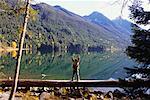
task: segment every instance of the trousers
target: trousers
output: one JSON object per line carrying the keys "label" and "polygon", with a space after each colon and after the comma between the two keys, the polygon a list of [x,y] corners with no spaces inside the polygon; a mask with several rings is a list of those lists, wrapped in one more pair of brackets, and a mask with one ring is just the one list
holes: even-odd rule
{"label": "trousers", "polygon": [[77,81],[80,79],[79,73],[79,69],[73,69],[72,80],[72,82],[75,75],[76,75]]}

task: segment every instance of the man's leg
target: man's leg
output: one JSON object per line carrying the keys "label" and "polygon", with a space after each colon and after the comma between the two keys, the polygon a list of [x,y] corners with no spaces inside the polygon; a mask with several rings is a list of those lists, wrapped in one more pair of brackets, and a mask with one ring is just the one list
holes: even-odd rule
{"label": "man's leg", "polygon": [[81,80],[80,79],[79,73],[79,69],[77,69],[76,73],[77,81]]}
{"label": "man's leg", "polygon": [[79,68],[77,71],[78,80],[80,80]]}
{"label": "man's leg", "polygon": [[73,82],[74,74],[75,74],[75,70],[73,70],[72,79]]}
{"label": "man's leg", "polygon": [[77,70],[75,74],[76,74],[77,82],[78,80]]}

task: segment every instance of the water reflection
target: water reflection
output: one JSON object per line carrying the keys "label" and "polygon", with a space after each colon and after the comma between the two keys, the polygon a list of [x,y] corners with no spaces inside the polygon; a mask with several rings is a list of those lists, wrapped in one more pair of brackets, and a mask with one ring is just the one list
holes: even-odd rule
{"label": "water reflection", "polygon": [[[57,52],[47,53],[43,54],[39,52],[35,52],[25,51],[22,58],[21,67],[20,78],[40,79],[71,79],[72,74],[71,57],[75,54],[73,53]],[[80,53],[80,59],[81,57],[80,66],[80,75],[81,79],[105,79],[114,78],[125,77],[125,73],[123,67],[129,66],[133,66],[134,65],[134,61],[129,60],[129,58],[124,54],[120,52],[110,53],[112,52],[102,52],[98,53],[94,52],[88,52],[86,53]],[[0,78],[5,78],[12,77],[13,77],[14,71],[15,70],[16,58],[17,53],[13,51],[11,54],[13,55],[11,55],[9,54],[1,56],[0,61],[0,67],[3,66],[0,70],[0,72],[3,73],[3,77],[2,76],[2,74],[0,74]]]}

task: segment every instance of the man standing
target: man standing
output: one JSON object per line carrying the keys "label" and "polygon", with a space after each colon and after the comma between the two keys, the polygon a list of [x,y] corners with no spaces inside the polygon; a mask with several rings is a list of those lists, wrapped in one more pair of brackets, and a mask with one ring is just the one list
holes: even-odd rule
{"label": "man standing", "polygon": [[75,74],[78,82],[80,77],[79,76],[79,69],[80,57],[79,56],[76,58],[72,58],[72,63],[73,63],[72,67],[73,69],[72,80],[72,82]]}

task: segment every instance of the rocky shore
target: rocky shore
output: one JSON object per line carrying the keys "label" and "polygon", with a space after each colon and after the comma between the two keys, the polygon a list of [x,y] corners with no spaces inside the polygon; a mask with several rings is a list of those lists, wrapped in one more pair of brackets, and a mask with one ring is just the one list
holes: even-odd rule
{"label": "rocky shore", "polygon": [[[146,94],[145,95],[139,94],[135,95],[134,97],[125,93],[123,90],[118,88],[110,89],[110,91],[109,92],[109,88],[100,88],[96,90],[96,89],[91,88],[87,88],[71,87],[66,88],[66,87],[61,88],[57,87],[53,88],[41,87],[33,87],[29,89],[22,87],[23,88],[18,88],[18,90],[15,96],[15,100],[149,100],[150,96],[150,95]],[[10,88],[8,88],[2,89],[1,87],[0,92],[0,100],[8,100],[8,99],[10,92]]]}

